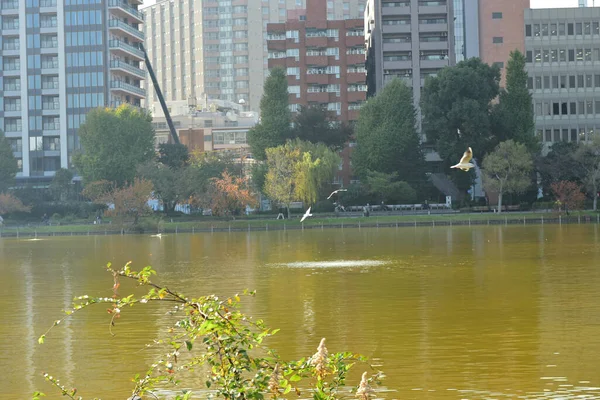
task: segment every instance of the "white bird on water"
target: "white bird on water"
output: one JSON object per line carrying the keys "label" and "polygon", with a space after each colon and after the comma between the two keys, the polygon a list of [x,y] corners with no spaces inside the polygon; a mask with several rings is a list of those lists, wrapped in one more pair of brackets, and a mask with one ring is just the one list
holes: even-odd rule
{"label": "white bird on water", "polygon": [[469,146],[468,148],[464,153],[459,163],[450,167],[451,168],[458,168],[464,171],[468,171],[470,168],[474,168],[475,166],[474,164],[470,162],[473,156],[472,150]]}
{"label": "white bird on water", "polygon": [[326,198],[329,199],[335,194],[339,192],[347,192],[347,189],[339,189],[334,191],[329,195],[330,196]]}
{"label": "white bird on water", "polygon": [[162,238],[162,234],[160,233],[153,235],[150,236],[153,237]]}
{"label": "white bird on water", "polygon": [[310,214],[311,208],[310,206],[306,211],[302,218],[300,222],[302,222],[307,218],[312,216],[311,212]]}

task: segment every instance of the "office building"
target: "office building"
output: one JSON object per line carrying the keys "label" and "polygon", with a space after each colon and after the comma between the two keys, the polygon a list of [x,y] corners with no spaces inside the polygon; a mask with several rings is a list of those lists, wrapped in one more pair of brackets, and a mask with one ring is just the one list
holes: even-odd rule
{"label": "office building", "polygon": [[[213,100],[206,109],[198,108],[198,105],[185,101],[176,101],[167,103],[173,123],[181,143],[187,146],[191,152],[196,151],[218,151],[227,150],[244,151],[248,149],[247,136],[247,131],[258,123],[258,113],[253,111],[245,111],[243,106],[236,103],[219,100]],[[156,103],[151,107],[154,109],[153,124],[156,134],[156,143],[172,143],[171,135],[160,104]]]}
{"label": "office building", "polygon": [[369,95],[373,95],[379,91],[394,78],[400,78],[413,88],[413,100],[418,113],[418,124],[420,128],[420,117],[419,104],[421,96],[421,89],[427,76],[435,76],[441,68],[455,64],[455,55],[454,46],[453,1],[407,0],[391,2],[383,0],[368,0],[365,11],[365,38],[367,49],[367,78]]}
{"label": "office building", "polygon": [[480,0],[453,0],[454,24],[454,41],[455,59],[456,63],[472,57],[479,57],[479,4]]}
{"label": "office building", "polygon": [[[215,99],[237,102],[243,99],[248,109],[258,111],[267,69],[266,28],[268,22],[284,22],[289,18],[299,20],[306,17],[306,0],[247,0],[225,1],[163,0],[144,9],[147,23],[144,27],[147,39],[147,51],[164,95],[168,101],[185,101],[192,96],[199,103],[206,104]],[[326,12],[328,17],[355,18],[362,14],[365,0],[322,0],[327,7]],[[152,89],[149,93],[149,105],[157,101],[156,93]]]}
{"label": "office building", "polygon": [[524,31],[528,78],[528,85],[532,92],[537,134],[542,140],[546,151],[555,141],[576,142],[589,140],[592,135],[600,129],[600,8],[530,9],[525,11]]}
{"label": "office building", "polygon": [[0,0],[2,47],[0,51],[2,66],[0,73],[0,125],[11,144],[19,166],[18,179],[47,181],[58,169],[71,167],[72,152],[80,147],[76,131],[85,120],[86,113],[92,108],[128,102],[139,106],[146,93],[139,85],[146,75],[140,66],[144,55],[136,46],[145,39],[138,26],[143,23],[142,14],[136,9],[142,0],[90,0],[82,4],[73,0]]}
{"label": "office building", "polygon": [[516,49],[523,52],[525,48],[524,39],[524,26],[523,22],[525,10],[530,9],[530,0],[507,0],[503,1],[493,0],[479,0],[478,10],[479,14],[479,56],[483,62],[500,67],[502,74],[500,86],[504,88],[505,78],[505,66],[509,58],[510,52]]}
{"label": "office building", "polygon": [[[290,109],[295,113],[303,106],[321,106],[330,111],[337,121],[351,124],[358,119],[358,112],[366,98],[366,84],[364,30],[362,19],[328,20],[326,4],[320,0],[308,0],[306,18],[302,20],[289,20],[285,23],[268,24],[268,67],[282,66],[287,72]],[[342,153],[343,162],[334,183],[348,185],[352,179],[349,157],[351,149],[347,147]]]}

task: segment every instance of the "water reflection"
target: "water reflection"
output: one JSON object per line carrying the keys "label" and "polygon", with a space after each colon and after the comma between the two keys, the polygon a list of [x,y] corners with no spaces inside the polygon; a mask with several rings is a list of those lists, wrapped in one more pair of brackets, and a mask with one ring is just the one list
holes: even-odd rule
{"label": "water reflection", "polygon": [[[313,354],[321,337],[327,337],[329,351],[351,350],[371,357],[388,375],[382,395],[388,398],[446,399],[597,397],[600,383],[594,375],[600,365],[600,304],[597,300],[597,289],[600,285],[600,241],[597,225],[500,226],[357,229],[225,233],[163,236],[109,236],[54,238],[34,242],[0,239],[0,274],[5,289],[0,299],[0,374],[11,377],[0,389],[2,398],[26,398],[35,388],[49,391],[39,377],[42,368],[62,377],[62,381],[78,387],[84,396],[128,397],[131,376],[142,371],[158,355],[158,349],[143,347],[173,321],[156,305],[126,311],[115,329],[116,337],[108,335],[108,319],[102,309],[91,310],[52,332],[43,348],[36,345],[36,338],[59,317],[75,295],[91,293],[110,297],[112,281],[102,268],[109,261],[118,266],[132,259],[136,269],[151,264],[159,273],[159,281],[191,294],[215,293],[228,296],[248,288],[257,290],[257,298],[243,300],[247,311],[282,331],[269,342],[286,358],[299,358]],[[132,285],[122,285],[122,294],[134,289]],[[351,379],[356,380],[364,366]]]}

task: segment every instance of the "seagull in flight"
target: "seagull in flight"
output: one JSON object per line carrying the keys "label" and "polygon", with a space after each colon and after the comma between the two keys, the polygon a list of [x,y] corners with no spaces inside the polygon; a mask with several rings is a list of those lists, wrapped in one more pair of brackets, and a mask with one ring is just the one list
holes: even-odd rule
{"label": "seagull in flight", "polygon": [[302,222],[307,218],[312,216],[311,212],[310,214],[311,208],[310,206],[306,211],[302,218],[300,222]]}
{"label": "seagull in flight", "polygon": [[469,146],[468,148],[464,153],[459,163],[450,167],[451,168],[458,168],[464,171],[468,171],[470,168],[474,168],[475,166],[474,164],[470,162],[473,156],[472,150]]}
{"label": "seagull in flight", "polygon": [[345,189],[339,189],[334,191],[326,198],[329,199],[335,194],[339,192],[346,192],[349,190]]}

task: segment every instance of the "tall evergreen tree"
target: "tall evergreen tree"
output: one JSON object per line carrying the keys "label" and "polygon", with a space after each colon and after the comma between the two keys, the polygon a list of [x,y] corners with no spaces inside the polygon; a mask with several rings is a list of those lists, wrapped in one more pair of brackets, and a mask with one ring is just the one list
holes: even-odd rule
{"label": "tall evergreen tree", "polygon": [[477,58],[472,58],[461,62],[455,66],[442,69],[437,76],[426,80],[421,101],[421,107],[424,120],[423,129],[428,142],[435,144],[436,149],[443,161],[444,166],[451,178],[460,189],[466,190],[472,185],[473,173],[466,174],[462,171],[447,169],[458,161],[467,147],[472,147],[475,159],[481,164],[482,158],[498,144],[497,138],[493,136],[492,111],[491,101],[498,96],[499,90],[500,72],[497,67],[487,65]]}
{"label": "tall evergreen tree", "polygon": [[533,153],[539,152],[540,148],[539,138],[535,137],[535,125],[532,101],[532,97],[527,87],[527,83],[528,75],[525,69],[526,60],[523,54],[518,50],[514,50],[510,54],[506,69],[506,88],[500,92],[499,103],[494,111],[495,127],[496,134],[501,141],[512,139],[517,142],[525,144],[529,151]]}
{"label": "tall evergreen tree", "polygon": [[15,183],[15,177],[18,170],[18,165],[9,142],[5,137],[3,132],[0,130],[0,193],[5,191]]}
{"label": "tall evergreen tree", "polygon": [[270,75],[266,80],[264,86],[264,92],[260,104],[261,118],[259,123],[248,132],[248,143],[252,152],[253,157],[258,160],[266,160],[265,149],[278,146],[284,143],[290,136],[291,112],[289,108],[287,76],[283,68],[279,67],[275,67],[270,71]]}
{"label": "tall evergreen tree", "polygon": [[415,189],[426,181],[424,173],[424,158],[420,145],[420,141],[416,128],[416,113],[413,105],[412,90],[399,79],[394,79],[377,95],[368,100],[361,110],[355,129],[355,135],[357,144],[352,156],[353,168],[362,179],[366,179],[370,170],[387,174],[397,173],[397,179],[408,183]]}

